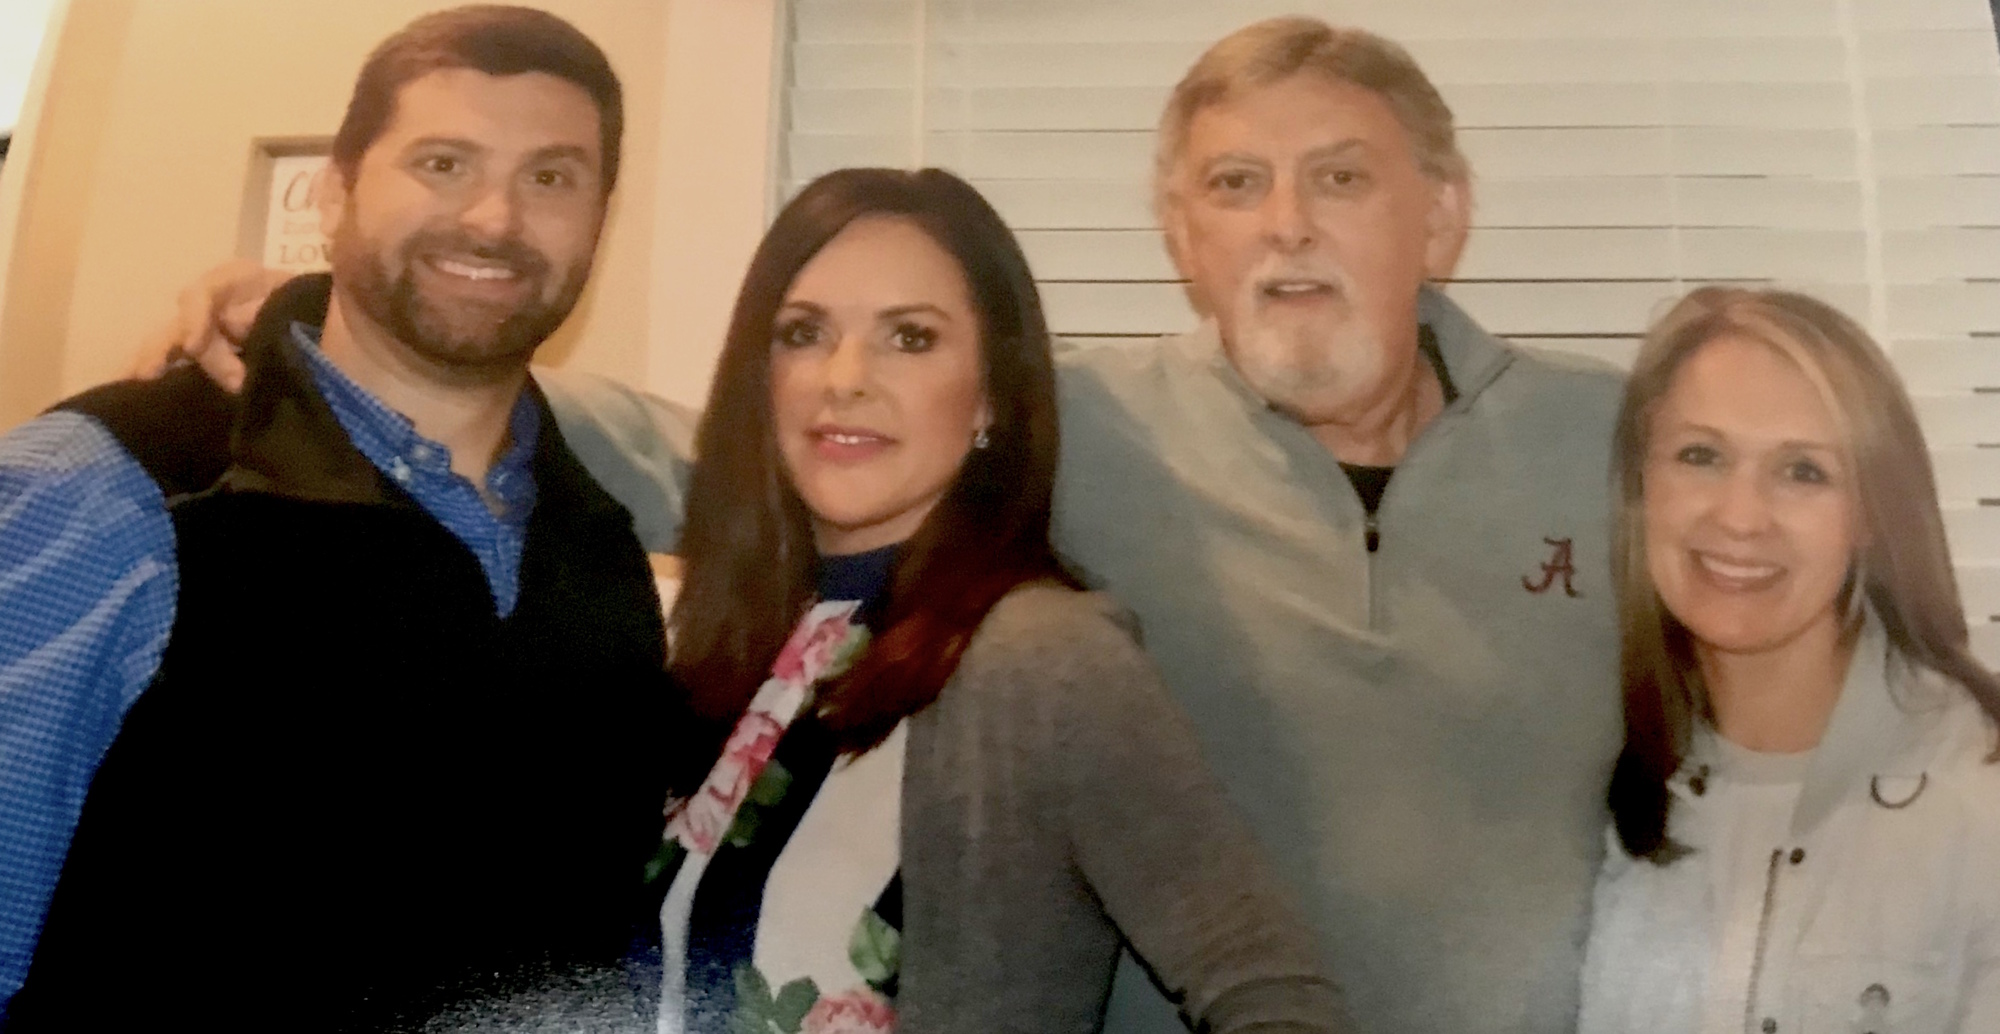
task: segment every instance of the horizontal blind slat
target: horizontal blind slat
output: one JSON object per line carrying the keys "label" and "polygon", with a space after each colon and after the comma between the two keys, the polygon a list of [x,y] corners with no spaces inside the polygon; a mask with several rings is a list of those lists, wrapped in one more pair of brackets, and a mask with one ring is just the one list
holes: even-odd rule
{"label": "horizontal blind slat", "polygon": [[2000,435],[1994,432],[2000,425],[2000,395],[1962,391],[1946,394],[1915,394],[1912,399],[1927,443],[1933,450],[1947,447],[2000,444]]}
{"label": "horizontal blind slat", "polygon": [[1980,625],[1989,623],[2000,617],[2000,565],[1958,563],[1958,578],[1961,599],[1965,607],[1967,618],[1977,632]]}
{"label": "horizontal blind slat", "polygon": [[[1443,91],[1461,129],[1646,127],[1665,126],[1850,130],[1853,114],[1849,89],[1842,83],[1715,82],[1671,84],[1611,83],[1584,90],[1565,85],[1472,83],[1450,86]],[[925,100],[928,127],[934,131],[1153,130],[1168,93],[1166,85],[1155,86],[931,88]],[[1892,79],[1871,81],[1866,96],[1871,122],[1885,129],[2000,125],[2000,80],[1958,76],[1932,79]],[[893,85],[797,88],[791,94],[793,125],[802,131],[817,133],[861,132],[908,119],[913,102],[908,82]]]}
{"label": "horizontal blind slat", "polygon": [[[1865,239],[1861,231],[1799,231],[1732,229],[1486,229],[1474,234],[1454,278],[1460,280],[1575,280],[1770,279],[1859,281],[1864,275]],[[1054,280],[1178,280],[1158,231],[1149,228],[1134,230],[1021,230],[1018,234],[1039,278]],[[2000,245],[2000,231],[1989,232]]]}
{"label": "horizontal blind slat", "polygon": [[1970,646],[1975,657],[1989,669],[2000,670],[2000,624],[1990,623],[1979,623],[1975,621],[1970,628]]}
{"label": "horizontal blind slat", "polygon": [[2000,389],[2000,338],[1914,339],[1897,340],[1890,348],[1890,354],[1909,391],[1936,393],[1982,388]]}
{"label": "horizontal blind slat", "polygon": [[[1446,86],[1441,90],[1461,130],[1503,128],[1700,126],[1848,130],[1852,121],[1852,97],[1844,83],[1717,82],[1669,84],[1608,82],[1587,90],[1549,83],[1465,83]],[[1137,86],[931,86],[925,100],[927,122],[933,131],[1153,130],[1170,91],[1165,84]],[[888,107],[879,89],[803,89],[796,91],[798,128],[816,132],[829,131],[832,124],[858,122],[857,108],[879,110]],[[1911,126],[1973,121],[1980,112],[2000,112],[2000,102],[1982,108],[1962,94],[1936,90],[1911,98],[1894,98],[1903,110],[1920,101],[1940,116]],[[908,89],[896,92],[898,109],[907,111],[910,101]]]}
{"label": "horizontal blind slat", "polygon": [[[1505,0],[1427,0],[1420,4],[1361,4],[1306,0],[1234,0],[1230,3],[1122,3],[1111,0],[1008,0],[991,4],[933,4],[932,38],[949,43],[1032,43],[1054,38],[1100,44],[1124,42],[1210,42],[1238,27],[1266,17],[1299,14],[1321,17],[1336,24],[1357,24],[1404,42],[1441,39],[1512,42],[1531,42],[1553,38],[1707,38],[1725,41],[1806,35],[1835,36],[1839,31],[1838,6],[1829,0],[1695,0],[1667,5],[1656,0]],[[1959,9],[1917,9],[1903,11],[1887,10],[1861,15],[1875,31],[1945,31],[1977,27]]]}
{"label": "horizontal blind slat", "polygon": [[1891,177],[1946,176],[1974,174],[2000,169],[2000,126],[1959,126],[1955,127],[1888,127],[1876,132],[1875,164],[1879,175]]}
{"label": "horizontal blind slat", "polygon": [[791,39],[804,43],[908,43],[914,41],[916,30],[915,13],[921,0],[811,0],[791,3]]}
{"label": "horizontal blind slat", "polygon": [[1934,447],[1932,457],[1940,499],[1946,506],[1967,507],[1978,505],[1985,499],[2000,503],[2000,448],[1985,448],[1962,446]]}
{"label": "horizontal blind slat", "polygon": [[1153,283],[1119,283],[1087,284],[1047,283],[1040,287],[1051,331],[1060,336],[1122,334],[1158,335],[1183,332],[1197,323],[1180,285]]}
{"label": "horizontal blind slat", "polygon": [[1996,51],[1992,25],[1981,28],[1960,28],[1923,31],[1903,31],[1891,30],[1862,33],[1858,41],[1863,75],[1871,78],[1922,77],[1941,75],[1989,76],[2000,72],[2000,51]]}
{"label": "horizontal blind slat", "polygon": [[904,133],[881,135],[817,135],[793,134],[787,142],[786,168],[791,178],[803,183],[838,168],[860,166],[906,167],[911,164],[914,154],[910,135]]}
{"label": "horizontal blind slat", "polygon": [[917,57],[914,45],[893,43],[824,43],[798,42],[791,47],[791,80],[794,87],[813,89],[838,88],[894,88],[908,90],[916,85]]}
{"label": "horizontal blind slat", "polygon": [[[1861,196],[1855,183],[1788,179],[1725,179],[1678,183],[1678,208],[1674,196],[1675,186],[1664,177],[1481,178],[1474,183],[1476,237],[1493,227],[1662,227],[1674,225],[1677,210],[1684,225],[1723,226],[1761,226],[1796,229],[1841,229],[1855,226]],[[989,179],[971,178],[1016,229],[1085,228],[1110,229],[1155,229],[1147,179]],[[1950,203],[1927,188],[1913,191],[1905,207],[1910,221],[1929,218]],[[1996,212],[2000,212],[2000,179],[1993,194]]]}
{"label": "horizontal blind slat", "polygon": [[1866,33],[1899,30],[1988,30],[1992,28],[1991,14],[1979,0],[1853,0],[1851,7],[1856,27]]}
{"label": "horizontal blind slat", "polygon": [[1918,284],[1891,284],[1887,287],[1889,330],[1893,338],[1916,337],[1965,336],[1977,331],[2000,330],[2000,282],[1946,282]]}
{"label": "horizontal blind slat", "polygon": [[1938,75],[1918,78],[1874,78],[1865,83],[1867,114],[1872,125],[1886,127],[1932,126],[2000,123],[2000,77],[1971,75]]}
{"label": "horizontal blind slat", "polygon": [[1951,507],[1944,510],[1944,522],[1953,560],[1958,564],[1981,565],[2000,563],[2000,507],[1979,506],[1967,508]]}
{"label": "horizontal blind slat", "polygon": [[[1848,133],[1830,130],[1787,130],[1700,127],[1679,129],[1657,128],[1470,130],[1460,134],[1461,147],[1480,174],[1501,178],[1697,175],[1712,176],[1798,176],[1851,177],[1855,166],[1855,143]],[[1144,180],[1151,172],[1153,134],[1141,131],[1082,132],[928,133],[925,147],[932,160],[975,178],[1054,179],[1086,169],[1095,178]],[[1901,176],[1958,171],[1963,166],[1990,159],[2000,166],[2000,128],[1986,136],[1956,139],[1957,151],[1879,159]],[[863,136],[801,133],[792,136],[794,158],[812,166],[813,155],[850,153]],[[1884,134],[1899,143],[1895,133],[1930,134],[1935,130],[1904,130]]]}
{"label": "horizontal blind slat", "polygon": [[1883,233],[1883,258],[1886,275],[1891,282],[1904,283],[1972,278],[2000,278],[2000,227],[1969,228],[1959,227],[1937,227],[1918,230],[1894,230]]}

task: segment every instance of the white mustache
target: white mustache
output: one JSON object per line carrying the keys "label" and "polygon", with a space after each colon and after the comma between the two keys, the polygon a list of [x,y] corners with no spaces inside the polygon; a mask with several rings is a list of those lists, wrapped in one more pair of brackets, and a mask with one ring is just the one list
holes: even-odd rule
{"label": "white mustache", "polygon": [[1243,289],[1244,300],[1253,301],[1272,284],[1286,282],[1313,282],[1326,284],[1338,295],[1347,295],[1346,277],[1338,267],[1322,260],[1302,261],[1269,256],[1245,277]]}

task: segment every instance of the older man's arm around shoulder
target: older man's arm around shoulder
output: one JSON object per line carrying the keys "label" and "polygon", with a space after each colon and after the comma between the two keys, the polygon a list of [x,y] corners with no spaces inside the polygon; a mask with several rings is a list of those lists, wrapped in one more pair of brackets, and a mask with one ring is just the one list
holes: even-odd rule
{"label": "older man's arm around shoulder", "polygon": [[67,412],[45,415],[0,437],[0,788],[0,1011],[23,981],[92,776],[130,706],[158,669],[173,616],[177,587],[172,526],[158,485],[103,427],[89,417]]}
{"label": "older man's arm around shoulder", "polygon": [[592,374],[537,367],[533,373],[550,405],[566,444],[600,485],[632,513],[636,535],[650,553],[673,553],[677,547],[694,451],[695,430],[699,417],[693,409]]}

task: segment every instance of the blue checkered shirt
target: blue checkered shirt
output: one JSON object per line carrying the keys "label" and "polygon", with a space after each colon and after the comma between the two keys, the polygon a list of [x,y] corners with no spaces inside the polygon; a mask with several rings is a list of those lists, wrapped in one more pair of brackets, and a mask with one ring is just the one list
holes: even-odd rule
{"label": "blue checkered shirt", "polygon": [[[172,625],[178,588],[174,531],[159,487],[95,419],[60,411],[40,417],[0,437],[0,1020],[23,979],[92,775],[117,732],[122,717],[158,669]],[[488,579],[498,613],[511,613],[518,596],[519,569],[535,493],[531,462],[540,428],[538,409],[524,393],[511,415],[511,445],[487,474],[486,489],[502,510],[496,517],[470,481],[451,472],[448,449],[417,434],[408,420],[356,385],[318,351],[315,328],[295,324],[292,334],[317,387],[357,449],[474,552]]]}

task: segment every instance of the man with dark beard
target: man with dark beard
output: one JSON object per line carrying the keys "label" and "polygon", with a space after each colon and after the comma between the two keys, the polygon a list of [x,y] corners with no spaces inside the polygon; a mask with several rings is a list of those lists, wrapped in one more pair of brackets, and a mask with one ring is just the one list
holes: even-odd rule
{"label": "man with dark beard", "polygon": [[420,1021],[468,997],[552,989],[615,958],[626,942],[643,863],[658,843],[663,788],[654,769],[664,639],[656,594],[629,516],[582,471],[526,372],[531,353],[568,315],[585,281],[618,166],[623,100],[604,54],[566,22],[526,8],[469,7],[423,17],[378,47],[360,73],[320,194],[333,274],[296,281],[272,296],[246,341],[241,397],[214,388],[195,371],[90,391],[0,439],[0,949],[0,998],[9,1030],[123,1029],[173,1018],[211,1027],[375,1027]]}

